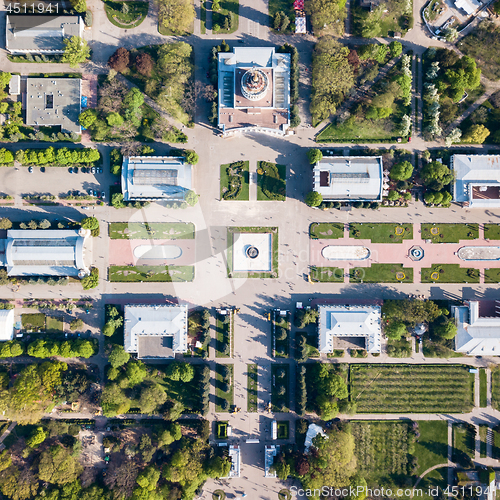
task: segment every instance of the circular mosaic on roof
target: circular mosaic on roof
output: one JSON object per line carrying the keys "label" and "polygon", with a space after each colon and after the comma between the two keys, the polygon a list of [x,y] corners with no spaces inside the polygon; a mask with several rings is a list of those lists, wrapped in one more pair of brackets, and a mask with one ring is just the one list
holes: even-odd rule
{"label": "circular mosaic on roof", "polygon": [[269,78],[261,69],[252,68],[244,73],[241,79],[241,90],[244,97],[249,100],[256,101],[262,99],[266,95],[269,85]]}

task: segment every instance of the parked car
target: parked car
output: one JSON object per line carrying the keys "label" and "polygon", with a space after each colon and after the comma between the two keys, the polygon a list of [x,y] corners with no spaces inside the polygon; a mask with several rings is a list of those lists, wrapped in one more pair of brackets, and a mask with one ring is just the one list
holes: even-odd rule
{"label": "parked car", "polygon": [[88,191],[87,191],[89,196],[92,196],[93,194],[93,193],[92,189],[88,189]]}
{"label": "parked car", "polygon": [[103,173],[103,169],[102,168],[98,168],[98,173],[101,174]]}
{"label": "parked car", "polygon": [[29,174],[30,173],[33,173],[33,168],[31,165],[28,169]]}
{"label": "parked car", "polygon": [[96,172],[96,168],[94,167],[91,168],[91,173],[95,174]]}
{"label": "parked car", "polygon": [[68,170],[68,171],[70,174],[73,173],[73,169],[71,166]]}
{"label": "parked car", "polygon": [[101,199],[104,200],[105,200],[106,196],[104,190],[101,194]]}
{"label": "parked car", "polygon": [[78,169],[79,171],[78,167],[74,167],[73,169],[74,173],[78,173]]}

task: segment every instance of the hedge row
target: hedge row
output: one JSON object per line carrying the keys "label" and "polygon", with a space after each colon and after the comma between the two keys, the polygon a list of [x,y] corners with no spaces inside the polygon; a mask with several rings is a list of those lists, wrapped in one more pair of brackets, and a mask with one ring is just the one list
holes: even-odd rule
{"label": "hedge row", "polygon": [[13,166],[14,160],[26,166],[36,165],[45,166],[64,166],[78,164],[87,164],[94,163],[100,160],[101,156],[98,150],[93,148],[82,148],[68,149],[67,147],[57,148],[51,146],[43,149],[29,149],[16,151],[14,156],[12,151],[2,148],[0,150],[0,166]]}

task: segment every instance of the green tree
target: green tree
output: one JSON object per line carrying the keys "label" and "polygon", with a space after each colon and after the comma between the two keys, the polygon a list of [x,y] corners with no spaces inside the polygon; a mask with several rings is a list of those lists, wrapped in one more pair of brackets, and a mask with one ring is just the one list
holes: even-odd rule
{"label": "green tree", "polygon": [[280,12],[276,12],[274,16],[273,22],[273,26],[276,31],[279,31],[281,24],[281,16]]}
{"label": "green tree", "polygon": [[92,109],[85,109],[79,116],[79,121],[80,125],[86,129],[90,129],[97,119],[97,115],[98,116],[96,111]]}
{"label": "green tree", "polygon": [[199,159],[199,157],[197,153],[193,150],[186,150],[184,154],[185,154],[185,158],[187,163],[192,165],[196,165],[198,163]]}
{"label": "green tree", "polygon": [[490,132],[484,125],[480,124],[474,124],[465,132],[462,138],[462,142],[466,143],[479,144],[483,144],[486,139],[490,134]]}
{"label": "green tree", "polygon": [[108,358],[110,363],[113,368],[117,368],[122,366],[128,362],[130,358],[130,354],[124,350],[123,345],[115,344]]}
{"label": "green tree", "polygon": [[133,87],[125,96],[123,103],[126,108],[134,110],[139,108],[144,102],[144,96],[141,91],[137,87]]}
{"label": "green tree", "polygon": [[105,385],[101,398],[101,403],[104,415],[111,418],[115,417],[122,414],[127,413],[130,408],[131,402],[122,389],[115,383]]}
{"label": "green tree", "polygon": [[158,437],[158,441],[160,446],[167,446],[176,441],[180,440],[182,436],[181,427],[177,422],[170,422],[169,427],[161,432]]}
{"label": "green tree", "polygon": [[190,206],[194,206],[197,204],[198,200],[198,196],[194,191],[190,190],[185,194],[185,202]]}
{"label": "green tree", "polygon": [[445,186],[451,183],[453,179],[453,174],[449,168],[445,165],[436,161],[425,164],[420,172],[420,176],[425,185],[428,186],[437,191],[441,190]]}
{"label": "green tree", "polygon": [[[326,24],[330,31],[337,29],[337,25],[343,26],[343,22],[346,16],[345,2],[332,0],[333,1],[315,0],[305,0],[305,8],[306,12],[310,17],[312,26],[315,33],[324,29]],[[343,31],[339,28],[336,34],[341,35]]]}
{"label": "green tree", "polygon": [[126,378],[127,386],[131,388],[143,382],[143,381],[147,375],[147,369],[145,365],[140,361],[130,361],[126,367]]}
{"label": "green tree", "polygon": [[204,467],[205,473],[210,477],[218,479],[219,478],[228,476],[231,468],[231,462],[225,457],[215,456],[205,462]]}
{"label": "green tree", "polygon": [[385,328],[385,333],[388,338],[394,340],[399,340],[406,335],[407,331],[407,327],[403,322],[397,321],[391,321]]}
{"label": "green tree", "polygon": [[392,41],[389,45],[390,50],[391,54],[391,57],[395,57],[399,56],[402,52],[402,45],[400,42],[396,41]]}
{"label": "green tree", "polygon": [[63,41],[65,46],[64,53],[62,57],[62,62],[69,64],[71,68],[76,68],[80,63],[84,63],[90,56],[90,49],[87,44],[85,40],[81,38],[76,36],[72,36],[71,38],[65,38]]}
{"label": "green tree", "polygon": [[314,165],[323,159],[323,154],[321,150],[316,148],[311,148],[313,149],[309,149],[307,153],[308,159],[311,165]]}
{"label": "green tree", "polygon": [[79,463],[76,458],[72,455],[68,449],[60,445],[53,446],[46,450],[40,455],[39,467],[39,476],[40,480],[59,485],[63,485],[75,481],[83,471],[83,467]]}
{"label": "green tree", "polygon": [[321,194],[315,191],[311,191],[306,195],[305,202],[309,207],[318,207],[323,202],[323,198]]}
{"label": "green tree", "polygon": [[167,399],[167,395],[165,391],[161,385],[155,383],[147,386],[142,389],[139,400],[139,405],[143,413],[150,414],[152,413],[165,403]]}
{"label": "green tree", "polygon": [[48,437],[48,433],[46,432],[45,431],[43,427],[36,427],[38,428],[34,429],[30,435],[26,440],[26,445],[31,448],[35,448],[43,442],[44,442],[47,437]]}
{"label": "green tree", "polygon": [[452,339],[456,336],[457,332],[457,327],[453,321],[448,321],[441,325],[434,325],[434,334],[441,338],[448,339]]}
{"label": "green tree", "polygon": [[109,126],[118,126],[122,124],[124,120],[122,116],[117,112],[111,112],[106,116],[106,120]]}
{"label": "green tree", "polygon": [[71,5],[75,11],[79,13],[83,13],[86,12],[87,9],[86,0],[70,0]]}
{"label": "green tree", "polygon": [[409,161],[404,161],[394,165],[391,169],[390,174],[390,179],[400,181],[406,180],[411,178],[413,171],[413,166]]}
{"label": "green tree", "polygon": [[428,300],[429,301],[417,300],[385,300],[382,309],[382,313],[385,320],[392,321],[400,321],[412,327],[419,323],[432,323],[442,312],[435,302]]}
{"label": "green tree", "polygon": [[111,203],[114,208],[122,208],[126,206],[124,200],[123,194],[121,193],[114,193],[112,196]]}
{"label": "green tree", "polygon": [[7,230],[11,228],[12,228],[12,223],[10,220],[10,219],[3,217],[5,218],[0,218],[0,229]]}
{"label": "green tree", "polygon": [[86,217],[82,220],[80,224],[83,229],[88,229],[92,231],[93,231],[99,228],[99,222],[97,218],[92,216],[93,217]]}
{"label": "green tree", "polygon": [[170,30],[176,33],[182,32],[186,32],[189,30],[192,23],[194,21],[195,13],[193,5],[190,0],[159,0],[159,16],[160,22],[165,29]]}
{"label": "green tree", "polygon": [[11,73],[7,72],[0,72],[0,91],[4,89],[10,82],[12,76]]}

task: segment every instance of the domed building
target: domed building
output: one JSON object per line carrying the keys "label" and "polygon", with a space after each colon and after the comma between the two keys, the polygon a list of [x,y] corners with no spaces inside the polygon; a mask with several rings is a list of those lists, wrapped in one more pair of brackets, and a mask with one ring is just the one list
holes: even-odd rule
{"label": "domed building", "polygon": [[252,131],[281,135],[285,135],[290,123],[290,54],[276,53],[274,47],[239,47],[228,53],[219,53],[218,78],[218,93],[219,103],[218,125],[224,135],[230,135],[235,132]]}

